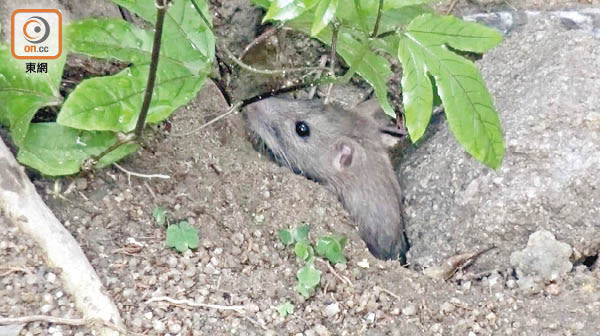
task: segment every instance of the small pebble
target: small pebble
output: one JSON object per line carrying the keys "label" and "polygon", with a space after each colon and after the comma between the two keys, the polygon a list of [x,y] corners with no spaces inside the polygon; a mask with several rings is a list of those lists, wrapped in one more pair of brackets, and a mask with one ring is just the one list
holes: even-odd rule
{"label": "small pebble", "polygon": [[237,232],[233,234],[232,233],[231,239],[235,246],[239,246],[238,247],[242,245],[244,241],[244,237],[242,233],[238,232]]}
{"label": "small pebble", "polygon": [[51,283],[54,283],[56,280],[56,275],[54,273],[50,272],[46,274],[46,280]]}
{"label": "small pebble", "polygon": [[49,293],[45,293],[42,298],[45,303],[49,304],[53,304],[54,302],[54,297]]}
{"label": "small pebble", "polygon": [[55,307],[51,304],[45,304],[40,307],[40,312],[44,314],[46,314],[53,310],[54,308]]}
{"label": "small pebble", "polygon": [[152,323],[153,327],[154,330],[158,332],[164,332],[165,330],[165,325],[162,321],[158,320],[154,320]]}
{"label": "small pebble", "polygon": [[327,317],[331,317],[335,315],[340,312],[340,308],[338,303],[333,303],[329,305],[327,305],[324,309],[324,315]]}
{"label": "small pebble", "polygon": [[138,317],[135,318],[131,320],[131,325],[135,328],[141,328],[142,326],[142,320]]}
{"label": "small pebble", "polygon": [[167,263],[171,268],[175,268],[177,265],[178,261],[176,257],[172,256],[168,258]]}
{"label": "small pebble", "polygon": [[561,290],[560,285],[559,285],[555,283],[550,283],[546,288],[546,290],[548,294],[556,296],[556,295],[560,294]]}
{"label": "small pebble", "polygon": [[449,302],[444,302],[440,307],[440,312],[443,314],[448,314],[452,312],[456,309],[456,306],[453,304]]}
{"label": "small pebble", "polygon": [[358,262],[357,261],[357,266],[362,267],[360,268],[365,268],[365,269],[369,268],[369,263],[367,259],[364,259],[362,260]]}
{"label": "small pebble", "polygon": [[177,334],[181,331],[182,328],[180,324],[178,323],[169,323],[169,327],[168,325],[169,331],[170,333]]}
{"label": "small pebble", "polygon": [[326,336],[330,335],[330,334],[327,328],[324,326],[320,324],[317,324],[313,329],[318,336]]}
{"label": "small pebble", "polygon": [[253,303],[249,303],[251,304],[246,305],[246,307],[245,307],[249,312],[254,313],[258,312],[260,309],[258,305]]}
{"label": "small pebble", "polygon": [[413,304],[407,306],[402,309],[402,314],[408,316],[412,316],[416,314],[417,310],[416,306]]}

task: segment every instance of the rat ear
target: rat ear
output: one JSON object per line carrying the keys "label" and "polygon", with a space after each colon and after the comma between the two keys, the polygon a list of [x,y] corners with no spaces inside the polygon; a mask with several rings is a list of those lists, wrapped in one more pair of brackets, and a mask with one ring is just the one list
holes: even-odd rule
{"label": "rat ear", "polygon": [[354,149],[351,143],[344,142],[340,142],[335,145],[334,152],[333,166],[339,171],[341,171],[350,166],[352,163],[354,153]]}

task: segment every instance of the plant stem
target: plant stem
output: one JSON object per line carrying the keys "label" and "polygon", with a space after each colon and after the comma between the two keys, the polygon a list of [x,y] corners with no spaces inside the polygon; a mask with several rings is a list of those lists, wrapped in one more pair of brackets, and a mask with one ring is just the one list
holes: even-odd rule
{"label": "plant stem", "polygon": [[375,37],[379,38],[383,38],[382,39],[388,36],[393,35],[398,33],[398,31],[394,30],[390,31],[387,31],[380,34]]}
{"label": "plant stem", "polygon": [[305,72],[319,70],[327,70],[326,68],[318,67],[306,67],[283,69],[278,69],[274,70],[266,69],[258,69],[247,64],[246,64],[234,55],[224,44],[220,44],[219,49],[223,50],[227,56],[231,60],[243,69],[247,71],[259,74],[273,76],[284,76],[289,73],[294,72]]}
{"label": "plant stem", "polygon": [[383,0],[380,0],[379,2],[377,18],[376,21],[371,37],[373,37],[377,36],[381,19],[382,14]]}
{"label": "plant stem", "polygon": [[135,130],[135,135],[137,139],[141,138],[142,133],[152,97],[152,95],[156,77],[156,73],[159,59],[159,54],[164,21],[168,0],[156,0],[157,15],[151,60],[147,83],[145,93],[143,104],[137,122]]}
{"label": "plant stem", "polygon": [[136,138],[132,133],[125,134],[121,133],[117,133],[117,141],[100,154],[91,157],[89,163],[84,163],[83,168],[86,168],[83,170],[91,169],[93,165],[94,165],[103,157],[111,152],[115,150],[122,145],[134,142]]}
{"label": "plant stem", "polygon": [[[335,66],[336,52],[337,42],[339,30],[339,25],[336,20],[333,24],[333,28],[331,45],[330,66],[330,71],[329,73],[331,77],[335,78]],[[329,104],[330,94],[334,83],[329,83],[326,93],[324,104]]]}
{"label": "plant stem", "polygon": [[331,46],[330,65],[330,74],[331,76],[335,76],[334,71],[335,66],[336,52],[337,42],[339,30],[339,25],[336,21],[333,24],[333,29]]}
{"label": "plant stem", "polygon": [[317,80],[308,80],[303,82],[299,84],[289,86],[278,89],[265,92],[243,100],[240,109],[252,103],[256,102],[260,100],[274,96],[284,93],[291,92],[310,87],[314,86],[318,86],[329,83],[341,84],[347,82],[345,78],[341,77],[336,77],[326,76],[328,77],[323,77]]}

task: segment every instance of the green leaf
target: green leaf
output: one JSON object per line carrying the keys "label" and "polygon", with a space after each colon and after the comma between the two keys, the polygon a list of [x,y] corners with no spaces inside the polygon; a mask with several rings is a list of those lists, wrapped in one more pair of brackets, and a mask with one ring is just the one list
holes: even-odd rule
{"label": "green leaf", "polygon": [[119,19],[86,19],[71,23],[65,27],[65,44],[67,48],[79,53],[82,53],[99,58],[108,59],[114,58],[124,62],[137,63],[145,63],[149,62],[149,57],[151,53],[153,41],[153,32],[141,29],[126,21]]}
{"label": "green leaf", "polygon": [[346,263],[346,260],[343,254],[343,249],[347,241],[346,237],[338,235],[328,236],[322,237],[318,240],[316,250],[317,254],[321,256],[325,256],[331,264],[342,263]]}
{"label": "green leaf", "polygon": [[253,4],[263,8],[269,8],[269,5],[270,7],[272,1],[270,0],[251,0],[251,1]]}
{"label": "green leaf", "polygon": [[402,87],[404,112],[407,129],[412,141],[415,142],[422,137],[429,122],[432,114],[433,94],[432,89],[432,85],[427,73],[425,61],[420,55],[420,46],[409,39],[401,39],[399,43],[398,53],[398,57],[403,67],[401,83]]}
{"label": "green leaf", "polygon": [[279,231],[279,237],[281,242],[286,246],[293,244],[293,237],[291,231],[287,229],[282,229],[280,230]]}
{"label": "green leaf", "polygon": [[311,259],[314,255],[314,251],[312,245],[311,247],[310,243],[304,241],[300,241],[295,244],[294,251],[296,256],[303,261],[307,261]]}
{"label": "green leaf", "polygon": [[167,235],[166,242],[167,246],[175,249],[180,252],[184,252],[190,249],[194,249],[198,247],[199,243],[198,233],[195,228],[190,226],[187,221],[183,221],[178,224],[169,226],[167,230]]}
{"label": "green leaf", "polygon": [[[108,130],[126,132],[133,130],[139,114],[145,91],[152,47],[153,32],[142,30],[124,21],[105,19],[87,19],[67,26],[65,34],[70,48],[76,52],[102,58],[116,58],[134,64],[114,76],[93,78],[83,81],[68,97],[56,121],[63,125],[88,130]],[[214,58],[214,47],[215,41],[209,27],[211,18],[205,0],[182,0],[174,2],[167,12],[165,20],[162,43],[155,86],[147,121],[153,123],[163,120],[178,107],[190,101],[202,86],[211,68],[211,64]],[[154,23],[155,15],[154,0],[115,0],[115,2],[131,10],[150,22]],[[203,16],[209,21],[204,21]]]}
{"label": "green leaf", "polygon": [[262,21],[263,23],[269,20],[287,21],[295,18],[299,16],[308,9],[307,8],[303,0],[275,0],[271,2],[271,3],[269,8]]}
{"label": "green leaf", "polygon": [[[343,59],[348,63],[350,67],[355,66],[359,75],[373,87],[376,95],[385,113],[391,116],[395,116],[395,113],[389,102],[388,97],[387,83],[392,75],[388,61],[382,57],[369,50],[365,51],[362,58],[355,58],[362,51],[361,43],[353,38],[350,33],[344,32],[340,32],[338,38],[338,52]],[[354,63],[356,62],[360,63],[356,66]]]}
{"label": "green leaf", "polygon": [[337,7],[338,1],[336,0],[321,0],[318,5],[315,13],[312,26],[310,35],[314,37],[334,19]]}
{"label": "green leaf", "polygon": [[432,92],[420,98],[416,97],[424,93],[431,83],[427,75],[433,76],[440,97],[444,105],[449,125],[456,138],[473,157],[491,167],[496,168],[500,165],[504,151],[500,121],[491,97],[477,68],[472,62],[447,49],[447,45],[457,49],[475,52],[483,52],[499,43],[501,36],[493,30],[478,24],[461,21],[453,17],[442,17],[426,14],[417,18],[410,23],[400,41],[398,52],[398,57],[407,70],[403,75],[402,83],[408,85],[403,90],[404,99],[410,109],[406,111],[408,127],[412,140],[416,141],[421,135],[431,112]]}
{"label": "green leaf", "polygon": [[284,318],[294,313],[294,306],[288,301],[285,302],[277,306],[277,308],[276,308],[280,316],[280,317]]}
{"label": "green leaf", "polygon": [[[79,171],[82,163],[91,156],[100,154],[116,142],[116,134],[109,132],[94,132],[82,131],[52,123],[35,123],[30,126],[26,137],[20,146],[17,158],[20,162],[33,168],[45,175],[53,176],[74,174]],[[127,144],[121,146],[98,162],[101,167],[136,151],[138,145],[132,144]]]}
{"label": "green leaf", "polygon": [[385,0],[384,3],[383,8],[384,10],[401,8],[409,6],[422,5],[434,2],[436,0]]}
{"label": "green leaf", "polygon": [[314,291],[315,287],[320,283],[320,278],[321,272],[315,268],[313,263],[309,262],[297,272],[298,285],[297,283],[296,289],[300,294],[306,298],[310,297]]}
{"label": "green leaf", "polygon": [[[369,25],[367,23],[367,17],[366,12],[369,12],[368,8],[367,11],[364,10],[360,0],[354,0],[354,6],[347,6],[346,8],[350,9],[351,11],[354,10],[353,14],[353,18],[349,20],[344,20],[344,22],[348,22],[348,21],[352,22],[354,21],[358,23],[358,27],[363,30],[362,31],[367,37],[370,33]],[[371,10],[370,12],[374,13],[374,10]]]}
{"label": "green leaf", "polygon": [[310,228],[308,224],[303,224],[295,229],[294,232],[294,237],[293,237],[295,242],[308,242],[308,235]]}
{"label": "green leaf", "polygon": [[[108,130],[124,132],[132,131],[135,127],[143,99],[148,74],[149,65],[126,68],[115,76],[99,77],[86,80],[77,86],[69,96],[59,114],[57,122],[63,125],[86,130]],[[151,123],[162,121],[172,113],[176,107],[187,103],[203,85],[205,77],[193,75],[183,67],[173,66],[168,68],[159,66],[152,102],[149,109],[147,121]]]}
{"label": "green leaf", "polygon": [[[349,4],[345,6],[338,6],[336,13],[338,19],[341,23],[341,25],[344,29],[359,31],[363,34],[371,34],[375,24],[377,17],[378,0],[371,0],[367,1],[361,0],[361,10],[359,13],[355,6]],[[384,1],[384,10],[381,17],[379,31],[381,33],[392,31],[401,30],[416,17],[425,13],[429,13],[433,12],[429,7],[420,5],[402,6],[399,8],[389,8]]]}
{"label": "green leaf", "polygon": [[7,45],[0,42],[0,123],[10,127],[12,137],[15,143],[20,146],[28,133],[32,118],[40,108],[48,106],[56,106],[62,104],[62,99],[59,89],[66,57],[64,52],[57,60],[44,60],[48,65],[47,73],[26,73],[26,63],[32,61],[14,59]]}
{"label": "green leaf", "polygon": [[166,219],[167,213],[166,209],[157,206],[157,207],[154,208],[153,213],[155,220],[159,226],[164,226],[166,223]]}
{"label": "green leaf", "polygon": [[[207,4],[205,0],[179,0],[173,2],[166,14],[163,35],[163,44],[161,48],[161,54],[166,52],[166,55],[178,55],[182,52],[189,57],[184,57],[186,61],[194,63],[194,57],[198,55],[189,51],[194,50],[202,55],[200,59],[195,60],[199,64],[206,62],[211,62],[214,58],[214,51],[215,39],[205,22],[203,17],[207,20],[208,25],[212,25],[212,18]],[[154,4],[154,0],[112,0],[116,3],[137,14],[153,25],[156,21],[156,8]],[[210,71],[209,65],[206,72]],[[180,55],[176,58],[180,59]]]}
{"label": "green leaf", "polygon": [[[388,115],[395,116],[395,113],[389,102],[387,95],[387,83],[392,74],[389,63],[384,57],[378,55],[366,47],[364,43],[356,39],[352,34],[351,30],[345,29],[341,29],[338,34],[337,52],[348,65],[353,69],[374,88],[377,97],[383,109]],[[309,35],[309,28],[312,17],[308,14],[288,23],[292,27]],[[329,45],[331,43],[332,31],[326,26],[316,37],[324,43]],[[339,6],[340,9],[345,6]]]}

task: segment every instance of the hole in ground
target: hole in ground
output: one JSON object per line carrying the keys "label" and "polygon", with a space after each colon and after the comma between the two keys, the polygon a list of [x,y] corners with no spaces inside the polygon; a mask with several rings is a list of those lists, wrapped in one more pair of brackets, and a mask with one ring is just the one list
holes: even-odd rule
{"label": "hole in ground", "polygon": [[593,256],[588,256],[583,259],[582,264],[589,268],[590,268],[596,263],[598,259],[598,255],[591,255]]}

